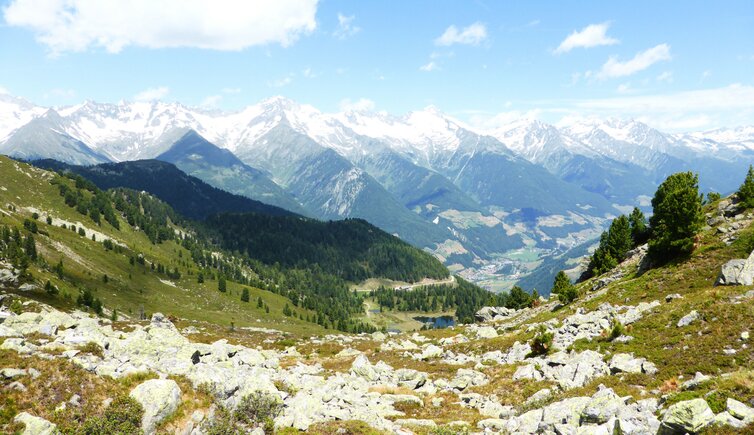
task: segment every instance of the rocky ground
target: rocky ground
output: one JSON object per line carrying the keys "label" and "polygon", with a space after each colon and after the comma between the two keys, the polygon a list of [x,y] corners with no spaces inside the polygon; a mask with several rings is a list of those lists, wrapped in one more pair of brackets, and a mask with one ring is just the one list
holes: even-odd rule
{"label": "rocky ground", "polygon": [[[754,365],[749,335],[754,319],[754,292],[746,275],[754,268],[754,255],[728,263],[738,239],[750,227],[751,215],[729,213],[727,204],[709,218],[704,249],[687,264],[647,271],[644,247],[635,250],[617,270],[581,285],[582,297],[565,308],[553,299],[520,311],[488,307],[477,313],[478,323],[439,330],[399,334],[343,335],[297,338],[272,330],[221,330],[156,313],[146,322],[113,322],[81,312],[66,313],[13,294],[0,295],[0,396],[6,396],[1,413],[11,419],[6,428],[28,434],[49,434],[65,428],[67,419],[100,412],[123,390],[144,407],[141,428],[146,433],[207,434],[225,410],[236,409],[248,396],[262,392],[282,405],[272,423],[278,432],[431,434],[510,433],[580,434],[731,433],[754,428]],[[18,280],[10,266],[0,264],[0,286],[12,287]],[[247,431],[262,434],[266,428],[249,425]],[[545,336],[552,337],[541,349]]]}

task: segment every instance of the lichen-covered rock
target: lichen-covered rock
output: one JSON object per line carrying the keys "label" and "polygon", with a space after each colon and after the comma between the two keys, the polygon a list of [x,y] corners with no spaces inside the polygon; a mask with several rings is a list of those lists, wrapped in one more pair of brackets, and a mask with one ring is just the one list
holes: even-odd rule
{"label": "lichen-covered rock", "polygon": [[130,396],[143,406],[144,412],[142,419],[142,430],[147,434],[152,434],[159,423],[176,411],[181,401],[181,392],[179,386],[175,381],[168,379],[154,379],[143,382],[131,391]]}
{"label": "lichen-covered rock", "polygon": [[663,417],[661,429],[661,433],[666,434],[672,434],[697,433],[713,423],[715,418],[714,414],[705,400],[701,398],[676,403],[670,406]]}
{"label": "lichen-covered rock", "polygon": [[56,425],[42,418],[34,416],[26,412],[22,412],[15,416],[14,421],[26,425],[21,435],[50,435],[58,433]]}

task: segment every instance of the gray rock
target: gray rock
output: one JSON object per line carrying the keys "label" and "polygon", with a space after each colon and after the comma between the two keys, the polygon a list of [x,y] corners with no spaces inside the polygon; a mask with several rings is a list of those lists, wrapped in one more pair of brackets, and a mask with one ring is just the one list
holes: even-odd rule
{"label": "gray rock", "polygon": [[481,327],[476,330],[476,337],[479,339],[487,339],[494,338],[498,336],[497,332],[493,327],[489,326],[483,326],[485,327]]}
{"label": "gray rock", "polygon": [[754,423],[754,409],[750,407],[739,401],[735,400],[731,398],[727,398],[727,411],[734,417],[740,420],[742,420],[748,423]]}
{"label": "gray rock", "polygon": [[687,315],[682,317],[677,323],[677,327],[684,327],[689,325],[699,319],[700,317],[699,313],[695,310],[690,311]]}
{"label": "gray rock", "polygon": [[12,379],[18,377],[22,377],[27,375],[27,371],[22,369],[10,368],[4,368],[0,370],[0,377],[7,379]]}
{"label": "gray rock", "polygon": [[142,405],[144,409],[144,414],[142,420],[142,430],[147,434],[153,434],[157,425],[176,410],[181,400],[181,392],[179,387],[175,381],[167,379],[151,379],[139,385],[131,391],[130,396]]}
{"label": "gray rock", "polygon": [[510,317],[516,313],[516,309],[510,309],[503,307],[483,307],[475,313],[475,319],[479,322],[486,322],[504,320]]}
{"label": "gray rock", "polygon": [[7,387],[9,389],[17,391],[25,392],[27,389],[25,385],[18,381],[15,381],[10,383]]}
{"label": "gray rock", "polygon": [[25,428],[21,435],[51,435],[57,433],[57,429],[56,425],[44,419],[32,415],[26,412],[21,412],[13,418],[15,422],[24,424]]}
{"label": "gray rock", "polygon": [[694,378],[685,382],[681,383],[681,390],[692,390],[696,388],[701,384],[710,380],[712,377],[705,375],[700,372],[696,372]]}
{"label": "gray rock", "polygon": [[661,432],[664,434],[670,434],[697,433],[714,422],[715,416],[706,401],[700,397],[696,399],[679,402],[672,405],[668,408],[662,420]]}
{"label": "gray rock", "polygon": [[747,259],[737,259],[731,260],[724,264],[721,269],[721,272],[716,282],[716,285],[743,285],[748,286],[754,284],[754,253],[753,251]]}

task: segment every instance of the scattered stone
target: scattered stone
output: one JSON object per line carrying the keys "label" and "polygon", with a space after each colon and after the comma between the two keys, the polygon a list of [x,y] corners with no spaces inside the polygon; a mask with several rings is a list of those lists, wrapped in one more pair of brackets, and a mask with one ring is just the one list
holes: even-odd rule
{"label": "scattered stone", "polygon": [[142,405],[144,409],[144,414],[142,420],[142,429],[146,435],[154,433],[157,424],[173,413],[177,409],[181,399],[181,392],[179,387],[175,381],[168,379],[151,379],[139,385],[131,391],[130,396]]}
{"label": "scattered stone", "polygon": [[743,331],[740,335],[740,339],[743,341],[748,341],[750,336],[750,335],[749,331]]}
{"label": "scattered stone", "polygon": [[433,344],[429,344],[424,347],[422,352],[415,357],[416,359],[425,360],[433,359],[442,356],[443,349]]}
{"label": "scattered stone", "polygon": [[0,370],[0,377],[7,379],[11,379],[19,377],[27,376],[27,371],[22,369],[10,368],[4,368]]}
{"label": "scattered stone", "polygon": [[677,323],[677,327],[684,327],[689,325],[699,319],[700,317],[699,313],[695,310],[690,311],[687,315],[682,317]]}
{"label": "scattered stone", "polygon": [[25,428],[21,435],[51,435],[57,433],[57,429],[56,425],[42,418],[34,416],[26,412],[21,412],[15,416],[14,421],[25,425]]}
{"label": "scattered stone", "polygon": [[14,381],[9,384],[6,388],[17,391],[25,392],[27,389],[24,384],[18,381]]}
{"label": "scattered stone", "polygon": [[666,295],[665,300],[668,303],[676,299],[681,299],[684,297],[677,293],[673,294],[670,294]]}
{"label": "scattered stone", "polygon": [[703,383],[713,379],[709,376],[705,375],[700,372],[696,372],[694,378],[685,382],[681,384],[681,390],[692,390],[696,388]]}

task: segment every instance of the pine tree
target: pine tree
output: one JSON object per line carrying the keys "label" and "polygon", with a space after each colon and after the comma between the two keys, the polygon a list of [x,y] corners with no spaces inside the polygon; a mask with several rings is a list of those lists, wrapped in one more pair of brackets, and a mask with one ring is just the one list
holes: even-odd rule
{"label": "pine tree", "polygon": [[743,183],[739,188],[737,192],[738,199],[743,203],[744,207],[749,208],[754,208],[754,167],[750,165],[745,179]]}
{"label": "pine tree", "polygon": [[225,293],[227,290],[227,286],[225,278],[222,276],[221,275],[218,279],[218,290],[223,293]]}
{"label": "pine tree", "polygon": [[257,308],[259,309],[263,308],[263,301],[260,295],[257,300]]}
{"label": "pine tree", "polygon": [[197,277],[197,283],[201,284],[204,283],[204,276],[202,272],[199,272],[198,276]]}
{"label": "pine tree", "polygon": [[250,296],[248,288],[243,288],[240,300],[244,302],[249,302]]}
{"label": "pine tree", "polygon": [[558,294],[562,293],[566,291],[571,287],[573,287],[573,285],[568,277],[563,270],[559,271],[554,280],[553,286],[550,294]]}
{"label": "pine tree", "polygon": [[701,229],[703,220],[702,207],[702,198],[698,191],[698,176],[690,172],[672,174],[660,185],[652,201],[653,215],[650,219],[651,235],[648,254],[653,261],[661,263],[681,256],[688,255],[693,251],[696,233]]}
{"label": "pine tree", "polygon": [[37,258],[37,253],[35,241],[31,233],[26,238],[24,244],[24,250],[27,256],[34,262]]}
{"label": "pine tree", "polygon": [[642,211],[637,207],[634,208],[629,217],[629,220],[632,238],[635,246],[641,245],[646,242],[649,236],[648,225],[647,220]]}

